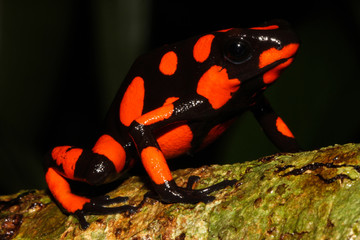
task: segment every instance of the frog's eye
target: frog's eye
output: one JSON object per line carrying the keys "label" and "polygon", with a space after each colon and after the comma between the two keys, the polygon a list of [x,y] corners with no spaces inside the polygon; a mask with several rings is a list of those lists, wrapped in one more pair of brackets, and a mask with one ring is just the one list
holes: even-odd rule
{"label": "frog's eye", "polygon": [[251,57],[251,49],[250,44],[241,39],[235,38],[231,39],[225,43],[224,48],[224,57],[229,61],[235,64],[239,64],[242,63],[247,60]]}

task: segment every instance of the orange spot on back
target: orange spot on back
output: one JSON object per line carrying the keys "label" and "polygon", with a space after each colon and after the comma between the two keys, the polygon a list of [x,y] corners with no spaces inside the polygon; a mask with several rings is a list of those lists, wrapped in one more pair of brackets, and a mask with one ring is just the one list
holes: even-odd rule
{"label": "orange spot on back", "polygon": [[170,126],[167,128],[163,129],[157,138],[157,141],[166,159],[174,158],[183,154],[187,152],[191,149],[191,142],[193,138],[192,132],[189,126],[185,124],[182,124],[178,126]]}
{"label": "orange spot on back", "polygon": [[201,63],[205,61],[209,56],[211,51],[212,42],[215,36],[211,34],[209,34],[199,38],[197,42],[195,44],[193,50],[193,56],[196,61]]}
{"label": "orange spot on back", "polygon": [[166,181],[171,181],[172,179],[171,173],[169,169],[166,161],[164,157],[164,156],[160,150],[154,147],[148,147],[144,149],[143,149],[141,153],[141,157],[143,165],[149,176],[156,184],[162,184]]}
{"label": "orange spot on back", "polygon": [[173,104],[168,104],[161,107],[147,113],[143,115],[136,119],[137,122],[144,125],[150,125],[168,118],[172,115],[174,108]]}
{"label": "orange spot on back", "polygon": [[172,51],[170,51],[163,55],[163,56],[160,62],[159,69],[164,75],[173,75],[175,72],[177,68],[177,63],[178,61],[176,53]]}
{"label": "orange spot on back", "polygon": [[291,138],[295,138],[294,137],[292,133],[285,123],[284,122],[279,116],[276,120],[276,127],[279,132],[284,135]]}
{"label": "orange spot on back", "polygon": [[83,151],[81,148],[73,148],[70,146],[60,146],[54,148],[51,153],[52,158],[56,161],[56,163],[59,167],[61,164],[64,170],[64,173],[67,178],[74,179],[74,174],[76,163]]}
{"label": "orange spot on back", "polygon": [[53,195],[59,202],[69,213],[73,213],[77,210],[81,210],[83,208],[84,204],[90,202],[90,199],[83,197],[81,197],[71,193],[71,190],[69,185],[68,182],[53,169],[50,167],[47,171],[45,176],[49,189]]}
{"label": "orange spot on back", "polygon": [[123,148],[120,143],[119,143],[110,136],[111,135],[103,134],[97,141],[92,150],[93,152],[98,154],[103,155],[109,159],[114,165],[117,172],[119,172],[124,168],[126,156],[125,150]]}
{"label": "orange spot on back", "polygon": [[292,43],[285,46],[281,49],[279,50],[275,48],[271,48],[263,52],[259,57],[259,68],[262,68],[266,66],[279,60],[289,58],[295,54],[299,46],[300,45],[296,43]]}
{"label": "orange spot on back", "polygon": [[137,76],[132,81],[128,87],[124,95],[120,105],[120,121],[126,126],[130,126],[131,123],[137,118],[141,116],[143,110],[145,90],[144,87],[144,81],[141,77]]}
{"label": "orange spot on back", "polygon": [[227,32],[233,29],[234,28],[231,28],[227,29],[219,30],[216,32]]}
{"label": "orange spot on back", "polygon": [[258,30],[272,30],[277,29],[280,27],[277,25],[268,25],[270,26],[260,27],[255,27],[249,29]]}
{"label": "orange spot on back", "polygon": [[232,93],[236,92],[239,88],[240,82],[237,78],[231,79],[228,78],[227,70],[219,66],[214,65],[206,72],[203,75],[198,82],[197,91],[198,94],[207,98],[214,109],[217,109],[221,107],[232,97]]}

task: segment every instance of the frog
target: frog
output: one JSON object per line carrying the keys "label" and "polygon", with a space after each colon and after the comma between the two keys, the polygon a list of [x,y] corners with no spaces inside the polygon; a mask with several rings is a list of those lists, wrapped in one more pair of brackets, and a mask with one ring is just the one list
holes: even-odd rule
{"label": "frog", "polygon": [[85,218],[86,215],[97,214],[134,213],[139,207],[130,205],[112,206],[107,205],[128,201],[127,197],[120,196],[112,198],[106,195],[91,197],[81,195],[74,192],[71,187],[72,182],[81,182],[91,186],[100,186],[115,181],[137,162],[141,162],[152,184],[152,188],[158,200],[164,203],[181,203],[196,204],[201,202],[208,203],[216,199],[211,193],[236,184],[236,179],[224,180],[202,189],[193,189],[194,184],[200,179],[196,176],[190,177],[186,187],[177,186],[166,161],[187,154],[192,154],[205,148],[225,132],[239,116],[248,111],[252,112],[266,135],[281,152],[295,152],[301,150],[293,134],[283,120],[273,109],[263,93],[270,86],[278,79],[282,71],[292,63],[299,47],[298,37],[286,21],[274,20],[256,27],[246,28],[230,28],[200,35],[175,43],[166,45],[142,55],[135,60],[119,89],[105,119],[105,127],[99,137],[91,148],[82,148],[69,145],[57,146],[51,149],[45,158],[44,164],[46,181],[51,194],[63,210],[77,217],[82,228],[86,229],[89,225]]}

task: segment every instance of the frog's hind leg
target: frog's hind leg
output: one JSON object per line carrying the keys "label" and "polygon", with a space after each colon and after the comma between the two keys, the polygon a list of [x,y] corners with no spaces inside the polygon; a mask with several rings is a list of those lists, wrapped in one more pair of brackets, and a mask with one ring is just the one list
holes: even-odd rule
{"label": "frog's hind leg", "polygon": [[90,185],[100,185],[112,181],[123,170],[126,163],[126,157],[125,152],[121,145],[108,135],[103,135],[98,140],[92,149],[90,150],[68,146],[61,146],[53,148],[45,158],[46,179],[49,189],[59,204],[68,212],[77,216],[83,228],[88,226],[83,215],[94,214],[105,214],[116,213],[134,210],[132,206],[112,207],[103,207],[108,204],[123,202],[127,200],[127,198],[120,197],[112,199],[108,197],[96,198],[90,198],[74,194],[70,185],[69,180],[84,182]]}
{"label": "frog's hind leg", "polygon": [[80,223],[82,228],[85,229],[89,226],[89,223],[85,220],[84,216],[87,215],[111,214],[127,212],[131,213],[135,212],[138,208],[133,206],[127,205],[120,206],[116,207],[104,207],[107,205],[124,202],[129,199],[126,197],[117,197],[112,199],[108,196],[103,196],[94,198],[90,198],[78,195],[73,193],[71,189],[70,185],[67,179],[62,176],[56,171],[52,168],[49,168],[46,173],[46,179],[49,189],[60,205],[64,209],[69,213],[75,215],[78,219]]}

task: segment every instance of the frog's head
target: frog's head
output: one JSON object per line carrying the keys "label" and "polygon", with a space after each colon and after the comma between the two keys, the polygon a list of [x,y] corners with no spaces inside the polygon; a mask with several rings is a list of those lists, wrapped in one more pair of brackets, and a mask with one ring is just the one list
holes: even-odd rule
{"label": "frog's head", "polygon": [[257,76],[262,75],[262,79],[265,84],[271,84],[277,79],[281,71],[290,65],[299,46],[299,42],[297,37],[286,22],[277,20],[260,27],[256,27],[248,29],[232,29],[226,32],[220,42],[224,56],[225,61],[223,63],[230,73],[237,75],[241,81],[245,81]]}
{"label": "frog's head", "polygon": [[[214,108],[220,107],[231,98],[232,95],[240,89],[246,88],[250,92],[264,89],[278,78],[282,70],[290,65],[299,46],[299,42],[297,37],[286,22],[277,20],[268,23],[260,27],[256,27],[247,29],[234,28],[223,30],[210,34],[205,35],[198,40],[194,47],[193,53],[195,60],[201,63],[207,61],[209,67],[203,75],[198,84],[197,93],[209,99],[217,99],[218,103],[212,104]],[[223,97],[218,98],[211,95],[215,93]],[[225,96],[225,99],[218,101]]]}

